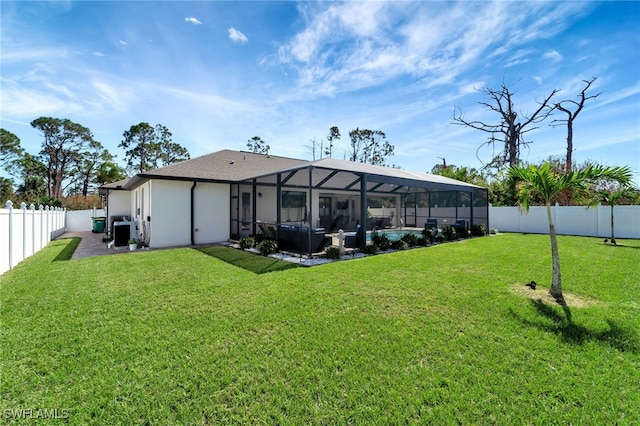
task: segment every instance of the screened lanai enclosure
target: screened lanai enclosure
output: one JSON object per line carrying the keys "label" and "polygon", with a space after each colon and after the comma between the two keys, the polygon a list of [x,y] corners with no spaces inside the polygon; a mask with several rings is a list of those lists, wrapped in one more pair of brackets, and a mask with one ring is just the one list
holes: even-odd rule
{"label": "screened lanai enclosure", "polygon": [[231,236],[236,239],[249,235],[277,240],[280,248],[308,255],[320,252],[331,243],[341,229],[345,237],[344,243],[348,247],[360,247],[367,243],[367,237],[373,231],[393,233],[419,232],[427,226],[441,229],[455,225],[469,229],[474,225],[488,225],[488,189],[444,177],[329,158],[325,158],[243,181],[231,186]]}

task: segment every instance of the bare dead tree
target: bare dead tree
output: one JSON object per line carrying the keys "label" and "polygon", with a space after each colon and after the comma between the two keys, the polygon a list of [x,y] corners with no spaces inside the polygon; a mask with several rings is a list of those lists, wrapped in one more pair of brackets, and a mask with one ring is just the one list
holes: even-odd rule
{"label": "bare dead tree", "polygon": [[[499,168],[506,164],[513,166],[519,164],[521,151],[532,142],[524,139],[525,134],[539,128],[535,125],[548,117],[554,109],[550,104],[550,100],[559,90],[555,89],[541,102],[537,102],[539,106],[534,113],[528,116],[524,114],[519,115],[515,110],[513,99],[513,94],[508,86],[503,83],[498,90],[487,88],[481,91],[489,101],[479,103],[497,113],[501,120],[495,124],[478,121],[470,121],[465,119],[461,111],[454,111],[453,124],[462,125],[488,133],[490,138],[478,148],[478,153],[483,146],[491,146],[494,150],[493,158],[485,167],[493,166]],[[503,145],[502,152],[495,156],[495,144]]]}
{"label": "bare dead tree", "polygon": [[311,143],[311,145],[304,145],[304,147],[308,149],[312,154],[313,160],[314,162],[316,159],[316,149],[319,148],[320,155],[318,159],[322,159],[323,151],[323,141],[318,142],[315,137],[312,139],[308,139]]}
{"label": "bare dead tree", "polygon": [[[590,80],[583,80],[585,86],[579,95],[579,101],[569,100],[564,100],[555,104],[556,109],[567,114],[567,119],[555,119],[550,123],[554,127],[564,124],[567,126],[567,139],[566,172],[570,172],[572,169],[573,135],[573,122],[582,110],[586,101],[590,99],[595,99],[601,94],[599,93],[595,95],[587,96],[586,92],[597,78],[595,76]],[[573,111],[563,105],[564,104],[571,104],[575,106],[575,110]]]}

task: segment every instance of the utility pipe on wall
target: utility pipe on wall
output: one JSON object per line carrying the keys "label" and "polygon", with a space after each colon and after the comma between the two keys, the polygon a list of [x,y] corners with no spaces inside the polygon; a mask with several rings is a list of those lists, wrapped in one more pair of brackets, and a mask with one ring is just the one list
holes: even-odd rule
{"label": "utility pipe on wall", "polygon": [[195,212],[194,205],[195,207],[195,202],[194,198],[195,188],[198,182],[194,180],[191,187],[190,196],[190,215],[191,237],[191,245],[195,245]]}

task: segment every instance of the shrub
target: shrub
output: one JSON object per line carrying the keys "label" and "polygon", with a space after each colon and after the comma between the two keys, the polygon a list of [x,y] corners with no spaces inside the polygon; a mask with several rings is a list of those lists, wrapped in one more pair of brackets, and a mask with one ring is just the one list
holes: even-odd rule
{"label": "shrub", "polygon": [[371,244],[367,245],[362,249],[362,252],[369,255],[373,255],[377,254],[379,250],[377,245]]}
{"label": "shrub", "polygon": [[252,248],[255,244],[255,240],[253,237],[247,236],[249,237],[244,237],[239,240],[239,244],[241,249],[244,250]]}
{"label": "shrub", "polygon": [[493,235],[497,234],[499,231],[495,228],[491,228],[490,230],[490,234]]}
{"label": "shrub", "polygon": [[456,232],[457,238],[466,238],[469,236],[469,232],[466,228],[462,227],[457,227],[459,228],[454,228]]}
{"label": "shrub", "polygon": [[416,234],[410,233],[404,234],[401,238],[402,241],[406,242],[409,247],[413,247],[419,245],[419,238]]}
{"label": "shrub", "polygon": [[[61,200],[61,205],[69,210],[86,210],[91,209],[94,207],[101,207],[102,205],[100,197],[97,193],[92,195],[84,196],[78,194],[65,197]],[[39,204],[35,204],[37,209],[38,205]]]}
{"label": "shrub", "polygon": [[329,259],[337,260],[341,258],[341,253],[339,248],[334,246],[330,246],[326,248],[325,249],[325,257]]}
{"label": "shrub", "polygon": [[457,233],[455,228],[451,226],[442,231],[442,234],[446,240],[451,241],[457,239]]}
{"label": "shrub", "polygon": [[434,237],[434,242],[441,243],[445,241],[446,239],[444,235],[441,233],[439,232],[438,231]]}
{"label": "shrub", "polygon": [[269,255],[277,252],[278,251],[277,242],[273,240],[269,239],[265,239],[258,245],[258,249],[260,253],[264,256],[268,256]]}
{"label": "shrub", "polygon": [[429,229],[426,228],[422,230],[422,234],[425,240],[425,246],[428,242],[428,244],[433,244],[435,240],[435,238],[438,233],[437,229],[433,228]]}
{"label": "shrub", "polygon": [[396,250],[405,250],[409,248],[409,244],[405,241],[402,239],[400,239],[392,243],[392,248]]}
{"label": "shrub", "polygon": [[486,235],[486,227],[483,223],[478,225],[472,225],[471,230],[471,235],[474,236],[482,236]]}
{"label": "shrub", "polygon": [[372,243],[380,249],[378,250],[384,251],[389,249],[392,247],[392,243],[386,234],[375,233],[372,237]]}

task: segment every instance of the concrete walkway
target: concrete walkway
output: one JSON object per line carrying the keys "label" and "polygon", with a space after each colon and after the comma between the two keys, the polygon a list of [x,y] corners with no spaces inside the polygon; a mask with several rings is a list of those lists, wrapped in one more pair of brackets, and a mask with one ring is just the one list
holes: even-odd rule
{"label": "concrete walkway", "polygon": [[81,239],[80,243],[72,256],[72,259],[79,259],[96,256],[112,254],[125,252],[129,252],[128,246],[115,248],[116,247],[108,248],[107,243],[101,241],[105,234],[101,233],[93,233],[89,231],[87,232],[67,232],[56,239],[80,237]]}

